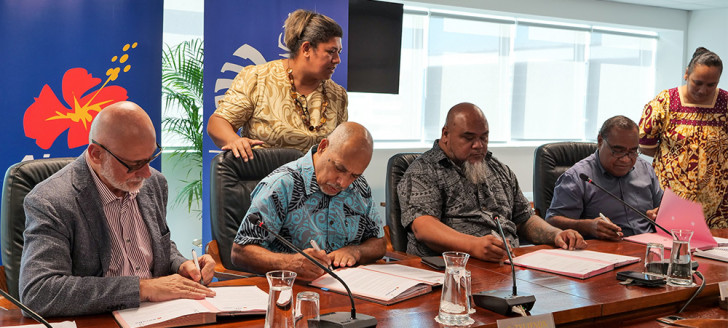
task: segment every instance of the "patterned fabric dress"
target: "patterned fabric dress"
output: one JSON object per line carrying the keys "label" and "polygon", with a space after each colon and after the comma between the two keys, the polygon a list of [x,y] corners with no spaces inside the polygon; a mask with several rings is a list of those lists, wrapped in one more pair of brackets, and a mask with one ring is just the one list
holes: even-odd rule
{"label": "patterned fabric dress", "polygon": [[656,148],[653,165],[663,188],[670,188],[681,197],[702,203],[707,223],[710,228],[728,228],[728,125],[728,92],[719,88],[711,105],[695,105],[686,103],[686,98],[682,96],[676,87],[662,92],[645,106],[640,123],[640,145],[645,148]]}
{"label": "patterned fabric dress", "polygon": [[[276,60],[261,65],[245,67],[235,78],[231,86],[219,103],[215,113],[228,121],[236,131],[242,127],[242,136],[265,141],[263,147],[280,148],[293,148],[305,152],[329,134],[340,124],[348,120],[347,104],[348,100],[346,90],[331,80],[327,80],[323,83],[329,103],[325,113],[326,121],[319,131],[309,131],[309,125],[305,124],[296,109],[296,105],[290,94],[291,86],[284,60]],[[317,126],[320,121],[323,96],[321,85],[300,101],[309,109],[311,125]]]}

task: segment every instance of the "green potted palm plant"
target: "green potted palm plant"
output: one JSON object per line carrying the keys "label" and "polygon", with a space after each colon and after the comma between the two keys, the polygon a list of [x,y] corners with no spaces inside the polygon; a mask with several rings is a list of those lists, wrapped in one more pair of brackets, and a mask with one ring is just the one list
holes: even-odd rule
{"label": "green potted palm plant", "polygon": [[[183,146],[171,147],[174,151],[171,156],[175,163],[183,163],[188,168],[186,177],[180,180],[185,185],[176,196],[175,200],[176,204],[186,203],[189,212],[192,212],[193,205],[201,203],[202,191],[202,161],[203,127],[202,107],[203,87],[203,41],[199,39],[192,39],[172,47],[165,45],[162,58],[162,90],[165,107],[165,117],[162,124],[165,131],[173,135],[173,139]],[[197,217],[201,219],[201,213],[198,209]]]}

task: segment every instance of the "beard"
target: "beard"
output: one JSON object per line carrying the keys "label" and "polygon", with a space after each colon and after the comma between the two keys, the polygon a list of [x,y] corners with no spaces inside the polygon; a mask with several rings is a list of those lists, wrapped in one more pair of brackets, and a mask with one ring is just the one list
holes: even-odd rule
{"label": "beard", "polygon": [[136,177],[125,180],[119,179],[116,177],[110,161],[112,160],[111,156],[106,156],[102,162],[100,173],[111,185],[114,188],[127,192],[138,192],[142,188],[145,179],[141,177]]}
{"label": "beard", "polygon": [[485,161],[480,161],[473,163],[465,161],[463,166],[464,170],[464,174],[467,180],[476,185],[478,185],[486,182],[488,174],[488,170]]}

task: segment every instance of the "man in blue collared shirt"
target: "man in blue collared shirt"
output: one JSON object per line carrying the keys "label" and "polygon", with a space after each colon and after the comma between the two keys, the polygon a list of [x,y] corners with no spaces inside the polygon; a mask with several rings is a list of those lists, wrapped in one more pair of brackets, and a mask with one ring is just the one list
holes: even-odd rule
{"label": "man in blue collared shirt", "polygon": [[[295,253],[262,229],[256,227],[249,221],[250,216],[260,218],[265,225],[322,263],[340,267],[375,261],[384,255],[386,247],[383,237],[383,222],[375,210],[370,189],[362,174],[371,160],[373,148],[372,138],[368,130],[357,123],[347,122],[340,125],[327,137],[300,159],[282,166],[261,181],[251,194],[251,205],[237,233],[232,251],[232,262],[250,271],[261,273],[282,269],[296,271],[298,280],[311,281],[323,274],[322,270],[299,254]],[[310,240],[314,240],[323,250],[316,250],[311,247]]]}
{"label": "man in blue collared shirt", "polygon": [[649,232],[654,232],[654,227],[644,218],[594,186],[580,179],[579,174],[586,174],[595,182],[637,209],[644,212],[654,221],[663,193],[652,166],[638,156],[638,126],[630,119],[624,116],[616,116],[605,121],[598,135],[598,147],[595,153],[577,163],[563,174],[557,181],[551,205],[546,214],[547,221],[556,227],[573,229],[593,238],[612,240],[620,240],[622,236],[627,236]]}

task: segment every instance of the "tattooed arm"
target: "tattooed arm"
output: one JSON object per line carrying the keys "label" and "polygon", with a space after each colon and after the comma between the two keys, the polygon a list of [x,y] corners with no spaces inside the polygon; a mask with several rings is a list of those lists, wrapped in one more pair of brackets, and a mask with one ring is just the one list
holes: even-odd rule
{"label": "tattooed arm", "polygon": [[527,221],[518,227],[518,234],[536,244],[549,244],[560,248],[572,250],[575,249],[583,249],[587,247],[587,244],[578,232],[570,229],[562,230],[551,225],[538,216],[532,215]]}

